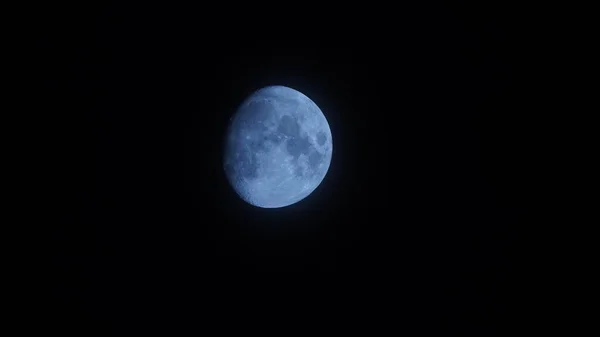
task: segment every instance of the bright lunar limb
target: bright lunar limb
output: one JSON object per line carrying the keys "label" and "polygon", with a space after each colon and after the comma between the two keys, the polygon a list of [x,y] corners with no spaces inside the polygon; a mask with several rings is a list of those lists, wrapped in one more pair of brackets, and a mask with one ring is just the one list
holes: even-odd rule
{"label": "bright lunar limb", "polygon": [[231,120],[226,135],[224,159],[224,167],[227,178],[233,188],[242,199],[253,205],[264,208],[278,208],[294,204],[310,195],[322,181],[330,166],[333,145],[331,133],[327,120],[317,105],[305,95],[296,90],[282,86],[270,86],[258,90],[249,96],[240,106]]}

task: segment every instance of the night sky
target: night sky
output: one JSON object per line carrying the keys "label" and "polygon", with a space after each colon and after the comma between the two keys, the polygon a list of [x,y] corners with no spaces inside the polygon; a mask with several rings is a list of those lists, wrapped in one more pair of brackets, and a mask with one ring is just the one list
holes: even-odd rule
{"label": "night sky", "polygon": [[[498,8],[443,5],[435,2],[420,6],[397,5],[375,9],[342,7],[330,12],[321,6],[270,7],[217,9],[195,5],[105,5],[94,8],[63,8],[63,20],[48,22],[40,39],[40,77],[53,118],[51,171],[56,220],[51,226],[51,271],[47,277],[53,298],[49,331],[74,332],[80,336],[141,335],[200,335],[216,331],[272,329],[283,335],[304,329],[313,332],[379,334],[487,336],[506,335],[526,320],[527,250],[524,244],[528,225],[526,180],[527,136],[515,32]],[[334,143],[332,163],[323,183],[306,200],[281,209],[260,209],[243,202],[228,185],[222,166],[223,137],[229,119],[243,99],[255,90],[268,85],[285,85],[303,92],[319,106],[329,121]]]}

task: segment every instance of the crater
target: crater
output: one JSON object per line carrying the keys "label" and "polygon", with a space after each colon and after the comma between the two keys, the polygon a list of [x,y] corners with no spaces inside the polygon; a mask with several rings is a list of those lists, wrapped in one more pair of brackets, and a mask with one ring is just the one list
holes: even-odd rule
{"label": "crater", "polygon": [[280,120],[280,122],[278,126],[278,132],[290,137],[299,137],[300,133],[300,127],[297,121],[292,117],[288,115],[284,115]]}
{"label": "crater", "polygon": [[294,157],[295,158],[297,158],[302,154],[308,155],[311,145],[307,138],[306,137],[304,138],[294,138],[288,139],[286,146],[287,148],[288,153]]}
{"label": "crater", "polygon": [[300,132],[300,126],[298,122],[295,118],[288,115],[284,115],[280,120],[277,132],[288,137],[286,146],[288,153],[297,159],[301,154],[309,155],[308,154],[311,148],[311,145],[307,137],[301,137]]}
{"label": "crater", "polygon": [[318,144],[322,146],[323,145],[324,145],[327,139],[325,132],[321,131],[320,130],[317,134],[316,139]]}
{"label": "crater", "polygon": [[323,156],[322,154],[316,151],[314,151],[309,155],[308,160],[309,164],[311,168],[314,172],[316,172],[320,163],[322,162]]}

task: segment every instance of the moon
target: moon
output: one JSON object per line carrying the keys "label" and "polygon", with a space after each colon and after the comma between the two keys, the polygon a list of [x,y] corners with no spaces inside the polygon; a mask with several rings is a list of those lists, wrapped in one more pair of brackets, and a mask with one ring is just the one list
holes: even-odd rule
{"label": "moon", "polygon": [[252,205],[263,208],[278,208],[295,204],[310,195],[322,182],[329,168],[332,156],[333,145],[330,127],[322,111],[309,97],[294,89],[283,86],[268,86],[256,91],[243,101],[229,122],[226,135],[223,164],[227,179],[240,198]]}

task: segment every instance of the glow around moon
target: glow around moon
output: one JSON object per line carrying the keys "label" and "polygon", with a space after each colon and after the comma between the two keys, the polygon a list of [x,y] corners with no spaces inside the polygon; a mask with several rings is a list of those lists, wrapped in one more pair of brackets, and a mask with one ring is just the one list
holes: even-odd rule
{"label": "glow around moon", "polygon": [[293,89],[282,86],[269,86],[256,91],[241,104],[230,122],[226,136],[224,159],[224,167],[228,180],[233,188],[242,199],[253,205],[264,208],[278,208],[294,204],[310,195],[322,181],[330,166],[333,146],[331,133],[327,120],[317,105],[305,95]]}

